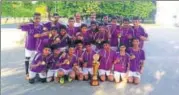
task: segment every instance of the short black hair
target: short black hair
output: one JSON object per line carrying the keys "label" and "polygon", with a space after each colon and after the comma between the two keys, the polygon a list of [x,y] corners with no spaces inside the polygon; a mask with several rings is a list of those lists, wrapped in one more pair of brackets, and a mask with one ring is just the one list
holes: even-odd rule
{"label": "short black hair", "polygon": [[66,30],[67,29],[65,25],[61,25],[60,28],[60,32],[62,29]]}
{"label": "short black hair", "polygon": [[125,46],[126,48],[126,45],[124,44],[120,44],[120,48],[121,46]]}
{"label": "short black hair", "polygon": [[35,13],[34,13],[33,17],[37,16],[41,16],[41,14],[37,12]]}
{"label": "short black hair", "polygon": [[117,19],[117,17],[116,16],[112,16],[111,20]]}
{"label": "short black hair", "polygon": [[106,14],[102,16],[104,17],[108,16],[107,17],[109,16]]}
{"label": "short black hair", "polygon": [[132,18],[134,19],[132,20],[139,20],[139,17],[137,16]]}
{"label": "short black hair", "polygon": [[70,18],[67,19],[69,20],[74,20],[74,17],[70,17]]}
{"label": "short black hair", "polygon": [[87,25],[86,24],[82,24],[80,28],[87,27]]}
{"label": "short black hair", "polygon": [[105,24],[103,23],[101,23],[97,26],[105,26]]}
{"label": "short black hair", "polygon": [[68,49],[71,48],[75,48],[75,45],[73,44],[69,44]]}
{"label": "short black hair", "polygon": [[108,40],[106,40],[102,42],[102,45],[106,44],[110,44]]}
{"label": "short black hair", "polygon": [[50,31],[51,29],[51,31],[54,30],[58,31],[58,28],[56,27],[51,27]]}
{"label": "short black hair", "polygon": [[139,40],[139,38],[132,38],[132,42],[135,40]]}
{"label": "short black hair", "polygon": [[85,43],[84,41],[85,46],[90,45],[93,43],[90,41],[86,41]]}
{"label": "short black hair", "polygon": [[53,45],[51,45],[51,50],[53,51],[59,48],[59,45],[55,44]]}
{"label": "short black hair", "polygon": [[97,25],[97,22],[95,21],[91,21],[91,26],[93,24]]}
{"label": "short black hair", "polygon": [[129,18],[125,18],[124,17],[123,22],[125,21],[129,22],[130,21]]}
{"label": "short black hair", "polygon": [[43,49],[46,48],[50,48],[51,49],[50,45],[46,44],[46,46],[45,44]]}
{"label": "short black hair", "polygon": [[79,44],[83,44],[83,41],[81,40],[75,40],[75,45]]}
{"label": "short black hair", "polygon": [[58,13],[54,13],[53,16],[59,16],[59,14]]}

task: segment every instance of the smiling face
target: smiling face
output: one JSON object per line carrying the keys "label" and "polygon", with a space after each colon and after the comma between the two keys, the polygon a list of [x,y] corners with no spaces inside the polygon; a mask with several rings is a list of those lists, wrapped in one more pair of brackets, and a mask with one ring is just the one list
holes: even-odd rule
{"label": "smiling face", "polygon": [[81,15],[78,13],[76,13],[75,17],[76,21],[80,21],[81,19]]}
{"label": "smiling face", "polygon": [[103,47],[105,50],[109,50],[110,48],[110,44],[109,43],[105,43],[103,46]]}
{"label": "smiling face", "polygon": [[57,30],[53,30],[51,31],[52,35],[56,35],[57,34]]}
{"label": "smiling face", "polygon": [[87,27],[82,27],[81,30],[82,33],[86,33],[87,29]]}
{"label": "smiling face", "polygon": [[123,46],[120,46],[120,51],[123,51],[123,53],[126,49],[125,45],[121,45]]}
{"label": "smiling face", "polygon": [[139,46],[139,39],[134,39],[132,42],[133,46]]}
{"label": "smiling face", "polygon": [[51,49],[49,48],[44,48],[43,50],[43,54],[46,56],[50,54],[51,53]]}
{"label": "smiling face", "polygon": [[73,55],[74,53],[74,48],[72,47],[70,47],[68,51],[69,56],[70,55]]}
{"label": "smiling face", "polygon": [[82,43],[78,43],[77,46],[77,48],[81,50],[82,48],[83,50],[83,44]]}
{"label": "smiling face", "polygon": [[129,22],[128,21],[124,21],[123,24],[124,26],[128,26],[129,24]]}
{"label": "smiling face", "polygon": [[133,25],[135,26],[139,26],[140,23],[139,20],[133,20]]}
{"label": "smiling face", "polygon": [[70,19],[68,22],[69,26],[74,26],[75,20],[74,19]]}
{"label": "smiling face", "polygon": [[35,21],[33,22],[39,24],[41,20],[41,16],[34,16],[33,20]]}
{"label": "smiling face", "polygon": [[53,18],[54,22],[58,22],[58,21],[60,17],[58,16],[53,16]]}
{"label": "smiling face", "polygon": [[101,32],[105,31],[105,30],[104,26],[99,26],[99,31]]}
{"label": "smiling face", "polygon": [[59,55],[60,53],[60,48],[56,49],[52,52],[56,55]]}
{"label": "smiling face", "polygon": [[96,19],[96,14],[94,13],[92,13],[90,17],[91,21],[95,21]]}
{"label": "smiling face", "polygon": [[104,16],[103,19],[104,22],[108,22],[108,16]]}
{"label": "smiling face", "polygon": [[93,30],[97,28],[96,24],[91,24],[91,27]]}
{"label": "smiling face", "polygon": [[112,19],[111,23],[113,24],[117,24],[117,19]]}
{"label": "smiling face", "polygon": [[63,37],[66,33],[66,30],[65,29],[61,29],[60,33]]}
{"label": "smiling face", "polygon": [[91,51],[92,49],[91,45],[86,45],[86,49],[87,51]]}

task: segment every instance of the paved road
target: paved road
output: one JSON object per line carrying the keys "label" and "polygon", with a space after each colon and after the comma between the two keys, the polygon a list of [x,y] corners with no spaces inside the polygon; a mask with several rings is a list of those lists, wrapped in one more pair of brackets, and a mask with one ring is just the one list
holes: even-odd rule
{"label": "paved road", "polygon": [[146,28],[147,32],[148,32],[150,37],[150,41],[146,42],[145,47],[146,54],[147,58],[146,60],[144,73],[142,76],[142,80],[140,84],[136,86],[137,85],[126,84],[128,85],[122,84],[116,84],[109,82],[100,83],[100,86],[96,87],[91,87],[88,82],[84,81],[76,81],[63,85],[52,83],[44,83],[46,84],[37,83],[33,85],[29,84],[24,78],[24,65],[23,61],[24,55],[24,51],[23,47],[16,48],[10,49],[2,50],[1,55],[1,94],[4,95],[60,95],[97,95],[177,95],[179,92],[178,87],[179,89],[179,33],[179,29],[169,28],[155,28],[149,27],[151,28]]}
{"label": "paved road", "polygon": [[1,28],[17,28],[18,24],[3,24],[2,23]]}

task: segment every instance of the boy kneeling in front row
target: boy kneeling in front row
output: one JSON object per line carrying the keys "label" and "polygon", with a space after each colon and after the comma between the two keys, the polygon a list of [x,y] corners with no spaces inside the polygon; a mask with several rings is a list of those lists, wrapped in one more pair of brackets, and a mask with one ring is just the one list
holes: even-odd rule
{"label": "boy kneeling in front row", "polygon": [[33,84],[35,81],[36,74],[38,74],[40,78],[40,80],[42,83],[46,82],[46,69],[49,57],[51,51],[50,47],[46,46],[43,48],[42,54],[41,52],[40,52],[36,54],[33,60],[31,66],[30,64],[29,79],[29,83]]}
{"label": "boy kneeling in front row", "polygon": [[57,73],[55,74],[57,74],[56,81],[58,81],[62,84],[64,84],[65,81],[64,76],[67,75],[68,77],[68,81],[70,82],[75,79],[75,74],[78,70],[79,72],[81,71],[77,63],[77,58],[74,54],[74,47],[69,47],[68,52],[67,54],[61,56],[58,64],[61,64],[60,68],[59,68]]}
{"label": "boy kneeling in front row", "polygon": [[58,64],[61,54],[62,56],[63,52],[61,52],[61,50],[58,45],[52,45],[51,48],[52,52],[53,52],[50,57],[49,60],[48,68],[47,77],[47,82],[50,82],[54,80],[55,78],[56,77],[58,76],[55,76],[58,70],[58,68],[61,66]]}
{"label": "boy kneeling in front row", "polygon": [[133,45],[131,49],[130,47],[128,51],[130,55],[130,68],[128,82],[130,83],[134,83],[136,84],[140,83],[141,74],[143,73],[144,66],[145,54],[143,50],[139,47],[139,39],[135,38],[132,40],[132,45]]}
{"label": "boy kneeling in front row", "polygon": [[85,50],[82,56],[83,64],[83,70],[84,80],[88,80],[89,79],[89,75],[92,76],[93,74],[92,66],[93,62],[93,55],[97,54],[96,53],[92,48],[91,42],[86,42],[85,45]]}
{"label": "boy kneeling in front row", "polygon": [[117,54],[116,58],[114,62],[114,78],[116,83],[118,83],[122,81],[125,82],[127,82],[128,74],[129,70],[129,66],[130,58],[129,54],[126,53],[126,46],[124,45],[120,45],[120,52],[118,53]]}

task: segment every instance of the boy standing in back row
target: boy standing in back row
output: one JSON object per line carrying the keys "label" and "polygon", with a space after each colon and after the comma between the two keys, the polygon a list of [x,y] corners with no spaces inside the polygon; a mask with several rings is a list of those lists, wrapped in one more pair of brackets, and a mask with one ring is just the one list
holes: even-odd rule
{"label": "boy standing in back row", "polygon": [[139,18],[138,17],[134,17],[133,20],[133,28],[132,26],[134,33],[133,37],[136,38],[138,38],[140,42],[139,47],[142,49],[144,45],[144,41],[146,41],[148,37],[148,35],[145,31],[144,29],[140,24]]}
{"label": "boy standing in back row", "polygon": [[25,67],[26,75],[26,79],[29,79],[29,71],[28,73],[29,68],[29,64],[30,58],[31,58],[35,55],[36,49],[36,42],[39,37],[38,34],[41,34],[43,31],[43,27],[41,23],[40,24],[41,18],[41,14],[39,13],[34,13],[33,17],[33,21],[32,23],[20,25],[20,29],[21,27],[22,31],[26,31],[27,32],[25,44]]}

